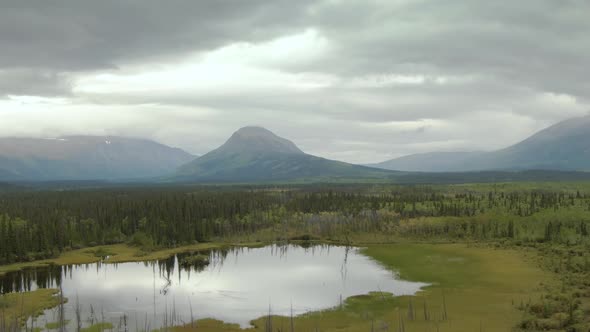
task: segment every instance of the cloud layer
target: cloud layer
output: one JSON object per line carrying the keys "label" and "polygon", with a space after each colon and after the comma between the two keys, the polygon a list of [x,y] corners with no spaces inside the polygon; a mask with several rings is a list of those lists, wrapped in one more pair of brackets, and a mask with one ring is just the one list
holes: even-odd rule
{"label": "cloud layer", "polygon": [[570,117],[584,115],[590,110],[590,38],[590,1],[527,0],[512,2],[391,0],[245,1],[235,0],[187,1],[68,1],[60,4],[34,1],[0,0],[0,128],[3,136],[56,136],[70,134],[111,134],[148,137],[202,154],[222,143],[237,128],[248,125],[261,125],[296,142],[306,152],[352,162],[373,162],[416,152],[493,149],[509,145],[548,125]]}

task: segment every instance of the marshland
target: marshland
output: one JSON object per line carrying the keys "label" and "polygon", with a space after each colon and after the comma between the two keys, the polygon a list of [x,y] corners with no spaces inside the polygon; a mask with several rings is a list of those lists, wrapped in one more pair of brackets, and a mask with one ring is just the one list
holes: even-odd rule
{"label": "marshland", "polygon": [[123,331],[192,330],[329,331],[344,328],[353,331],[446,331],[571,330],[582,331],[588,325],[590,256],[589,252],[590,184],[519,183],[430,186],[354,185],[313,186],[309,185],[94,189],[90,190],[13,192],[1,195],[0,240],[3,264],[0,268],[2,331],[27,330],[119,330]]}
{"label": "marshland", "polygon": [[126,0],[23,1],[0,0],[0,332],[590,332],[590,0],[447,1],[433,0]]}

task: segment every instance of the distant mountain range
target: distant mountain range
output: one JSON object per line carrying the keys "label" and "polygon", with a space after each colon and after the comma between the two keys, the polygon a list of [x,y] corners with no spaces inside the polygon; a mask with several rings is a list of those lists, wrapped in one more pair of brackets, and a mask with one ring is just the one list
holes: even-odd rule
{"label": "distant mountain range", "polygon": [[88,180],[92,179],[113,180],[159,177],[174,173],[178,167],[194,159],[194,156],[180,149],[169,147],[149,140],[107,136],[70,136],[51,139],[19,138],[0,138],[0,181],[44,181],[67,180]]}
{"label": "distant mountain range", "polygon": [[256,127],[245,127],[234,133],[224,145],[181,167],[174,178],[177,181],[204,182],[257,182],[280,181],[316,181],[342,179],[384,179],[393,175],[393,172],[330,160],[304,153],[294,143],[278,136],[264,128]]}
{"label": "distant mountain range", "polygon": [[437,152],[411,155],[386,161],[381,163],[369,165],[378,168],[393,170],[417,172],[458,172],[492,170],[531,170],[590,171],[590,116],[567,120],[545,129],[517,144],[501,150],[489,152]]}
{"label": "distant mountain range", "polygon": [[91,181],[96,180],[181,183],[237,183],[363,181],[410,183],[444,183],[470,181],[515,181],[519,179],[590,179],[590,150],[590,116],[565,121],[550,127],[513,146],[493,152],[439,152],[411,155],[368,166],[361,166],[327,159],[307,154],[298,148],[294,143],[260,127],[246,127],[237,131],[220,147],[200,157],[192,155],[182,150],[157,143],[149,140],[107,136],[70,136],[51,139],[17,138],[0,138],[0,182],[18,182],[85,181],[86,186],[101,185]]}

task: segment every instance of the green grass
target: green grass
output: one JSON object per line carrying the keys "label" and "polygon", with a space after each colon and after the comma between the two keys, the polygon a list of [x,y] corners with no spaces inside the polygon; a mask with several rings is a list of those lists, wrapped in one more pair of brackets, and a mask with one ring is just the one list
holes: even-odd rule
{"label": "green grass", "polygon": [[[322,331],[340,330],[351,331],[369,331],[372,323],[398,328],[400,323],[400,317],[404,317],[404,326],[411,331],[415,329],[422,331],[427,329],[443,331],[456,332],[479,330],[479,324],[485,324],[487,331],[509,331],[522,317],[522,313],[516,308],[518,304],[538,299],[540,295],[540,284],[550,282],[552,276],[536,267],[533,255],[523,251],[477,247],[464,244],[423,244],[402,243],[398,244],[370,244],[362,252],[396,273],[404,280],[427,282],[431,285],[415,297],[396,297],[379,293],[358,296],[346,300],[344,307],[304,315],[295,319],[298,330],[314,330],[317,326]],[[144,253],[138,248],[125,245],[103,246],[95,250],[111,253],[110,263],[164,259],[180,252],[218,248],[225,245],[210,243]],[[41,290],[32,293],[12,294],[0,297],[0,305],[10,317],[20,314],[21,302],[25,302],[25,314],[58,305],[55,290]],[[68,252],[51,262],[57,264],[68,264],[92,262],[97,260],[94,250],[83,249]],[[212,320],[197,321],[200,330],[215,331],[229,331],[240,330],[237,326]],[[408,321],[407,313],[411,298],[418,317],[417,321]],[[262,331],[265,327],[265,317],[253,321],[255,327],[251,330]],[[275,324],[288,326],[288,318],[274,317]],[[443,293],[449,320],[438,322],[443,316]],[[423,313],[424,303],[431,320],[424,322]],[[356,240],[372,241],[372,236]],[[32,264],[37,265],[47,264],[48,260]],[[191,328],[186,326],[177,329],[186,330]],[[12,266],[22,268],[23,263]]]}
{"label": "green grass", "polygon": [[102,247],[96,247],[98,248],[93,248],[87,249],[86,253],[92,254],[95,257],[100,258],[104,258],[104,257],[116,255],[118,253],[109,250],[108,248]]}
{"label": "green grass", "polygon": [[394,271],[398,271],[401,279],[425,282],[440,285],[448,288],[452,288],[467,284],[471,281],[480,277],[481,267],[484,263],[484,258],[480,255],[475,254],[468,250],[458,250],[464,248],[464,245],[451,245],[407,244],[393,247],[389,245],[375,246],[371,246],[361,251]]}
{"label": "green grass", "polygon": [[[481,323],[489,331],[507,331],[519,322],[522,314],[516,309],[516,305],[539,297],[542,290],[542,284],[551,282],[552,276],[537,267],[534,258],[525,256],[524,252],[511,250],[473,247],[461,244],[437,245],[416,244],[397,246],[378,246],[366,248],[365,253],[387,266],[398,271],[403,279],[426,282],[433,284],[419,295],[436,310],[441,313],[441,301],[444,292],[450,322],[441,327],[440,331],[477,331]],[[428,325],[424,321],[409,325]]]}
{"label": "green grass", "polygon": [[[18,271],[27,268],[46,266],[50,264],[63,265],[69,265],[95,263],[101,260],[102,255],[106,253],[110,256],[106,263],[120,263],[129,262],[150,261],[166,259],[178,253],[215,249],[227,246],[234,245],[231,243],[202,243],[192,245],[182,246],[174,248],[159,249],[147,252],[140,248],[122,244],[101,246],[96,248],[87,248],[63,252],[58,258],[21,263],[0,266],[0,276],[8,272]],[[259,246],[261,243],[235,243],[241,246]]]}
{"label": "green grass", "polygon": [[[402,319],[406,331],[477,332],[482,325],[484,331],[510,331],[519,321],[522,315],[517,308],[517,304],[540,295],[540,283],[550,281],[550,276],[535,266],[532,258],[519,251],[472,247],[462,244],[399,244],[395,245],[372,245],[362,251],[393,271],[398,271],[402,279],[432,283],[423,292],[411,297],[397,297],[379,292],[348,298],[342,307],[307,314],[294,318],[295,331],[368,331],[381,329],[388,326],[390,331],[398,331]],[[191,326],[178,327],[176,331],[240,331],[238,326],[208,319],[197,322]],[[284,331],[290,327],[290,319],[286,317],[272,317],[273,328]],[[266,317],[254,319],[252,331],[264,331],[266,327]],[[410,300],[415,312],[415,320],[407,319]],[[449,320],[442,321],[445,306]],[[424,320],[424,304],[430,320]]]}
{"label": "green grass", "polygon": [[111,330],[114,328],[113,324],[109,323],[98,323],[91,326],[84,328],[83,328],[79,331],[84,332],[101,332],[107,330]]}
{"label": "green grass", "polygon": [[52,308],[59,305],[58,291],[51,289],[42,289],[31,292],[21,293],[15,293],[0,295],[0,308],[3,322],[13,322],[18,319],[21,323],[23,317],[36,316],[40,314],[46,309]]}
{"label": "green grass", "polygon": [[68,325],[69,324],[69,320],[67,320],[62,323],[63,322],[50,322],[45,325],[45,328],[49,330],[55,330],[59,329],[63,326],[64,327]]}

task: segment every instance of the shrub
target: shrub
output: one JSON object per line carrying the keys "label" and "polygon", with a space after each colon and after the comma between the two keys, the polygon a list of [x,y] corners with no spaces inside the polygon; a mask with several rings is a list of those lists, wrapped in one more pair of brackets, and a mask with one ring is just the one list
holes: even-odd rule
{"label": "shrub", "polygon": [[152,248],[153,248],[153,242],[152,238],[148,236],[148,235],[142,232],[138,232],[133,235],[133,236],[130,242],[130,245],[141,248],[143,250],[148,250]]}

